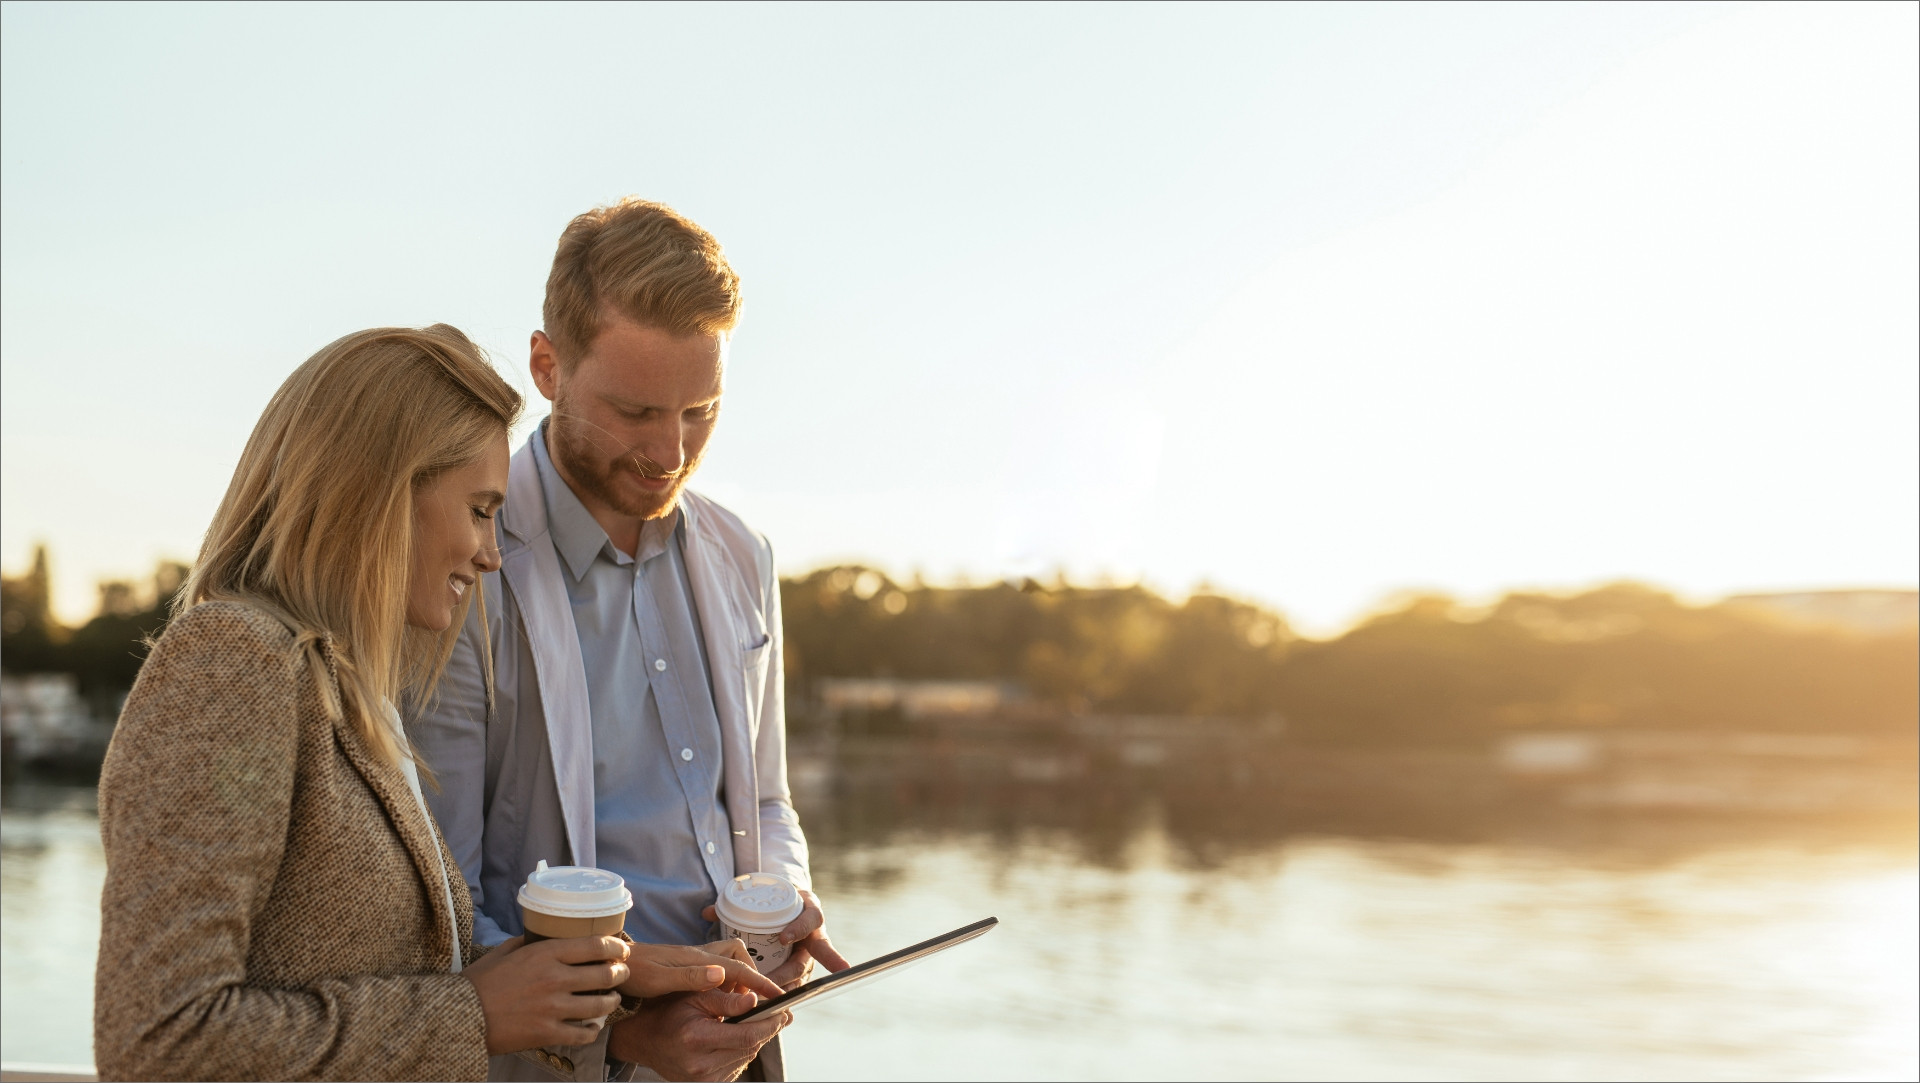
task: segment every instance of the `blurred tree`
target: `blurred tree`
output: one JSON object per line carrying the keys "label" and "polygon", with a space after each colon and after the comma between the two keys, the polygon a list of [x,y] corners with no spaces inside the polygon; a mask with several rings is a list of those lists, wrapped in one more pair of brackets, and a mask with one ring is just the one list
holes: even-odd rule
{"label": "blurred tree", "polygon": [[[782,581],[789,706],[801,724],[821,677],[1016,681],[1041,708],[1057,712],[1287,718],[1290,731],[1312,740],[1406,743],[1481,741],[1497,733],[1530,728],[1712,729],[1909,734],[1920,711],[1920,625],[1875,632],[1789,621],[1750,603],[1694,607],[1647,586],[1622,582],[1572,596],[1516,591],[1487,608],[1472,611],[1441,595],[1416,595],[1333,640],[1299,640],[1278,613],[1204,589],[1177,603],[1138,586],[1076,587],[1060,579],[943,587],[894,581],[876,569],[844,564]],[[71,671],[91,696],[128,688],[189,569],[163,563],[149,589],[120,581],[101,584],[99,613],[79,629],[64,630],[49,612],[47,553],[39,549],[28,574],[4,581],[0,661],[8,672]]]}
{"label": "blurred tree", "polygon": [[62,657],[57,649],[64,643],[66,630],[55,621],[50,611],[50,576],[45,546],[36,546],[30,570],[22,577],[0,579],[0,667],[7,672],[21,673],[57,671],[61,668]]}

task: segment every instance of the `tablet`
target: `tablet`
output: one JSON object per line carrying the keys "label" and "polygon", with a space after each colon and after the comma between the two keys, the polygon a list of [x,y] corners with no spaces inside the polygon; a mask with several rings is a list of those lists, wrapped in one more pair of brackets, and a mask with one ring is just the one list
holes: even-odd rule
{"label": "tablet", "polygon": [[728,1024],[750,1021],[774,1012],[788,1010],[800,1004],[840,993],[861,983],[922,960],[956,945],[982,936],[997,925],[997,917],[990,917],[941,935],[805,983],[778,997],[765,1000],[749,1011],[727,1019]]}

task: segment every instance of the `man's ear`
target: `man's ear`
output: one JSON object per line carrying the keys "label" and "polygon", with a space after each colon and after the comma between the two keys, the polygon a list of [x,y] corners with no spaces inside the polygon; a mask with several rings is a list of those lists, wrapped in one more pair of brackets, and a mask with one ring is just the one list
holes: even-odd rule
{"label": "man's ear", "polygon": [[556,401],[559,375],[559,364],[554,345],[544,331],[536,330],[531,334],[530,351],[530,371],[536,387],[548,401]]}

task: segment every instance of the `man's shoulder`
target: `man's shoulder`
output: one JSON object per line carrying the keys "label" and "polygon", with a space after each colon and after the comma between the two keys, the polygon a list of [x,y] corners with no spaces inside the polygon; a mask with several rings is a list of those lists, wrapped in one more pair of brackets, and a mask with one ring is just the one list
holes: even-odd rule
{"label": "man's shoulder", "polygon": [[698,539],[701,544],[717,548],[745,579],[764,588],[774,580],[774,564],[771,544],[765,536],[751,527],[736,513],[710,498],[689,489],[682,492],[681,500],[688,515],[689,537]]}
{"label": "man's shoulder", "polygon": [[695,533],[721,543],[730,549],[750,550],[759,553],[771,554],[771,544],[765,536],[751,527],[735,512],[709,497],[690,489],[682,490],[681,498],[690,513],[689,527]]}

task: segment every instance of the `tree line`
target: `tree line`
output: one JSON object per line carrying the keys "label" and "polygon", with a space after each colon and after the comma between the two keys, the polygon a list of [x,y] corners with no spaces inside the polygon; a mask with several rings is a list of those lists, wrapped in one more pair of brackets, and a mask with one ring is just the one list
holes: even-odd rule
{"label": "tree line", "polygon": [[[1300,638],[1271,608],[1204,590],[1177,601],[1140,586],[1091,587],[1026,580],[965,587],[902,583],[873,568],[841,565],[782,580],[789,704],[803,716],[821,679],[843,677],[1000,681],[1019,688],[1030,710],[1059,714],[1186,715],[1284,722],[1287,732],[1309,740],[1414,742],[1472,740],[1521,729],[1698,729],[1867,734],[1910,734],[1920,713],[1920,631],[1911,625],[1872,633],[1793,620],[1751,604],[1692,606],[1652,587],[1624,582],[1572,595],[1520,591],[1478,610],[1439,595],[1415,596],[1330,640]],[[124,690],[138,673],[145,638],[165,626],[167,603],[185,576],[181,564],[162,565],[150,584],[103,583],[99,614],[77,628],[63,628],[49,610],[45,554],[27,575],[5,581],[0,604],[0,664],[9,672],[74,673],[84,693]]]}

